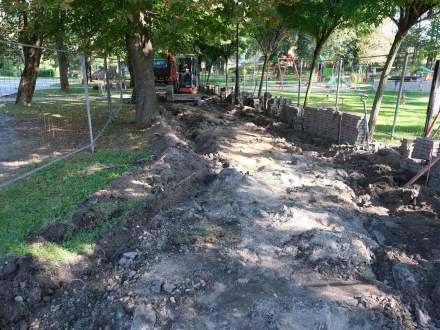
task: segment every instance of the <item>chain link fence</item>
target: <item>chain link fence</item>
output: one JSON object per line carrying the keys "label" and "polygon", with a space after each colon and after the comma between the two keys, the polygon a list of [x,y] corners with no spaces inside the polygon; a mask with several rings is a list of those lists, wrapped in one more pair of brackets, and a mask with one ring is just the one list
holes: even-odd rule
{"label": "chain link fence", "polygon": [[[29,175],[55,162],[87,149],[93,152],[96,140],[101,135],[125,102],[123,97],[128,97],[126,80],[127,70],[125,65],[116,59],[97,57],[43,47],[39,48],[13,42],[1,41],[0,46],[0,188]],[[28,55],[41,57],[34,86],[29,74],[32,60]],[[34,90],[30,102],[22,102],[23,96],[29,88]]]}

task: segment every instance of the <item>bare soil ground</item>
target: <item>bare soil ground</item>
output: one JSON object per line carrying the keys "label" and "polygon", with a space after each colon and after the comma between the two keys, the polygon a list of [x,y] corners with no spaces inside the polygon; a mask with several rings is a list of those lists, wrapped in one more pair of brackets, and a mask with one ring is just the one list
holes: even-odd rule
{"label": "bare soil ground", "polygon": [[[92,205],[114,201],[111,212],[121,212],[123,221],[100,238],[91,253],[54,269],[30,257],[10,258],[0,266],[0,315],[2,327],[22,329],[361,329],[437,329],[440,325],[439,250],[435,243],[440,231],[438,220],[439,199],[426,190],[397,188],[407,177],[397,170],[398,155],[392,150],[366,151],[351,148],[333,147],[294,133],[279,123],[263,115],[235,110],[213,100],[200,107],[176,104],[163,107],[162,120],[147,132],[146,138],[153,141],[154,159],[90,198],[71,219],[77,228],[96,226],[99,218],[90,211]],[[55,223],[33,238],[55,241],[67,231]],[[147,198],[146,202],[128,211],[118,209],[116,201],[132,196]]]}

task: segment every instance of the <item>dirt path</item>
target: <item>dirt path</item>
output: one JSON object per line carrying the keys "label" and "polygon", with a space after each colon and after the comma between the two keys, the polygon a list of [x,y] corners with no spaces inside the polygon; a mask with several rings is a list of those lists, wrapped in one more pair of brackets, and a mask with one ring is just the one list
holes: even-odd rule
{"label": "dirt path", "polygon": [[19,325],[33,329],[317,329],[400,329],[433,328],[429,320],[422,315],[417,319],[386,282],[380,282],[373,271],[378,238],[366,230],[373,216],[362,211],[357,205],[355,192],[347,185],[348,175],[344,170],[336,168],[312,151],[303,151],[303,145],[275,137],[265,128],[245,121],[234,111],[222,111],[220,106],[196,108],[176,105],[168,107],[169,124],[151,130],[150,135],[157,140],[153,146],[157,153],[154,162],[126,176],[100,194],[109,198],[125,198],[130,195],[150,196],[149,201],[128,213],[121,225],[105,235],[97,243],[93,252],[65,270],[65,284],[61,289],[41,294],[44,302]]}
{"label": "dirt path", "polygon": [[21,137],[14,127],[15,117],[0,113],[0,182],[1,182],[14,174],[21,165],[20,159],[27,155],[27,151]]}
{"label": "dirt path", "polygon": [[[203,195],[177,209],[164,212],[164,217],[193,222],[191,232],[200,242],[196,248],[187,248],[184,243],[180,253],[162,253],[158,255],[159,262],[141,269],[142,277],[131,286],[140,301],[154,304],[155,298],[171,299],[171,303],[157,308],[158,318],[157,325],[163,326],[167,324],[173,329],[357,329],[401,328],[406,321],[404,311],[389,309],[389,305],[398,305],[396,299],[382,290],[371,269],[372,250],[377,245],[362,228],[363,219],[353,201],[354,193],[342,182],[347,173],[335,169],[313,157],[294,154],[295,146],[267,134],[264,129],[227,117],[215,130],[216,137],[222,141],[218,157],[230,167],[221,171],[217,179]],[[151,289],[158,281],[170,285],[170,289],[155,297]],[[218,136],[222,130],[227,136]]]}

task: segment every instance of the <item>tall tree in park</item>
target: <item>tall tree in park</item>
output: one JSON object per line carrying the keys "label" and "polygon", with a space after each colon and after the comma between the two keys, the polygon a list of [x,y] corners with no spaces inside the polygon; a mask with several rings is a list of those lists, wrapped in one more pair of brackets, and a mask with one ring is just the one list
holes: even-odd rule
{"label": "tall tree in park", "polygon": [[389,52],[379,81],[378,86],[374,100],[369,121],[369,134],[370,138],[372,140],[375,129],[384,93],[385,84],[389,76],[395,59],[399,49],[404,39],[411,27],[417,24],[421,21],[427,19],[436,15],[435,8],[440,2],[439,0],[384,0],[383,5],[382,12],[393,20],[397,27],[397,31],[394,38],[391,48]]}
{"label": "tall tree in park", "polygon": [[306,62],[306,63],[311,61],[313,55],[314,49],[314,42],[313,38],[306,34],[302,32],[303,33],[298,33],[298,34],[295,46],[296,46],[296,52],[295,52],[299,59],[300,59]]}
{"label": "tall tree in park", "polygon": [[65,37],[66,33],[65,28],[66,13],[61,9],[55,11],[55,17],[56,23],[54,26],[56,27],[55,38],[55,46],[59,51],[57,52],[60,80],[60,86],[61,90],[66,91],[69,89],[69,82],[68,78],[69,64],[68,53],[64,50],[66,50],[65,43]]}
{"label": "tall tree in park", "polygon": [[313,53],[309,80],[304,101],[304,106],[307,105],[312,83],[313,76],[317,61],[324,45],[334,31],[338,28],[348,27],[361,24],[363,20],[371,19],[374,22],[374,15],[365,17],[364,13],[366,5],[366,2],[354,0],[302,0],[300,1],[283,1],[277,8],[280,14],[284,19],[286,24],[302,33],[307,34],[313,37],[315,41],[315,47]]}
{"label": "tall tree in park", "polygon": [[68,6],[63,0],[51,1],[50,11],[46,6],[47,19],[46,28],[46,35],[47,43],[54,44],[57,50],[57,55],[59,71],[60,85],[61,90],[66,91],[69,89],[68,73],[69,69],[69,58],[67,50],[66,39],[70,39],[65,30],[69,30],[69,34],[73,34],[72,33],[67,25],[69,22],[69,17],[71,16],[69,4]]}
{"label": "tall tree in park", "polygon": [[5,15],[5,19],[14,21],[15,31],[11,31],[12,35],[17,37],[18,41],[24,44],[35,47],[22,46],[24,60],[24,64],[18,88],[16,99],[16,104],[26,106],[31,104],[35,89],[38,72],[42,54],[41,46],[43,45],[44,33],[45,9],[41,1],[9,0],[2,0],[0,3],[0,9]]}
{"label": "tall tree in park", "polygon": [[198,28],[202,28],[202,30],[206,35],[201,37],[204,39],[206,44],[210,45],[218,56],[223,62],[223,70],[224,70],[226,86],[228,86],[228,82],[229,78],[228,73],[228,63],[235,50],[235,35],[236,27],[234,21],[234,16],[236,13],[234,1],[228,0],[220,0],[218,5],[211,6],[207,0],[204,8],[210,9],[211,15],[207,17],[204,22],[204,29],[199,22]]}
{"label": "tall tree in park", "polygon": [[234,45],[231,39],[227,39],[227,40],[222,39],[218,41],[221,57],[223,61],[223,65],[225,77],[225,84],[227,88],[228,86],[228,81],[229,77],[228,76],[228,62],[234,51]]}
{"label": "tall tree in park", "polygon": [[155,89],[155,81],[153,69],[154,50],[153,45],[153,39],[152,24],[155,13],[150,10],[141,9],[137,8],[133,8],[128,18],[128,24],[133,27],[133,31],[128,31],[128,38],[127,42],[129,59],[133,66],[134,80],[134,84],[136,99],[136,121],[140,124],[150,124],[157,113],[158,104]]}
{"label": "tall tree in park", "polygon": [[77,23],[73,25],[77,31],[90,45],[86,45],[89,49],[102,54],[103,50],[107,53],[118,51],[123,46],[126,52],[134,85],[136,116],[137,123],[142,125],[151,123],[153,119],[157,114],[158,105],[156,96],[153,66],[154,53],[158,45],[165,50],[167,45],[159,40],[180,40],[184,46],[188,36],[187,27],[191,17],[202,4],[191,0],[125,0],[121,1],[113,0],[72,0],[72,6]]}
{"label": "tall tree in park", "polygon": [[287,31],[282,22],[278,14],[278,12],[266,5],[258,6],[259,10],[255,12],[249,23],[249,28],[250,34],[255,40],[259,50],[263,56],[263,63],[258,92],[258,96],[261,96],[266,68],[269,60],[274,55],[281,45],[282,41],[287,37]]}
{"label": "tall tree in park", "polygon": [[96,52],[101,55],[107,55],[122,47],[126,50],[128,60],[131,65],[134,84],[134,93],[136,97],[135,107],[136,111],[136,122],[140,125],[150,125],[157,114],[158,105],[155,86],[153,66],[154,52],[154,34],[157,27],[161,22],[162,11],[168,10],[166,1],[131,0],[119,1],[98,0],[94,1],[84,0],[73,0],[72,7],[76,22],[74,26],[78,35],[82,36],[85,44],[79,44],[83,50]]}
{"label": "tall tree in park", "polygon": [[427,54],[426,62],[426,66],[431,67],[433,67],[436,56],[436,51],[438,50],[438,46],[440,41],[440,17],[436,16],[430,21],[430,25],[427,34],[428,41],[424,48]]}

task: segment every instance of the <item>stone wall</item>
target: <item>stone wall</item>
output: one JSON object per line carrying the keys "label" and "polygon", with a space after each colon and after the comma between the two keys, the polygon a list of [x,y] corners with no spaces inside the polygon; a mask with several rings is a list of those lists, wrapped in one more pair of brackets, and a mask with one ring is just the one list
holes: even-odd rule
{"label": "stone wall", "polygon": [[341,112],[333,108],[321,108],[307,107],[303,109],[300,107],[290,105],[286,105],[281,109],[280,120],[297,130],[301,130],[312,135],[326,139],[334,142],[346,144],[362,144],[366,139],[364,128],[364,120],[362,116]]}
{"label": "stone wall", "polygon": [[414,149],[412,155],[413,158],[428,160],[435,157],[439,154],[440,141],[422,138],[417,138],[414,145]]}
{"label": "stone wall", "polygon": [[[254,108],[258,112],[262,111],[274,118],[277,118],[295,130],[304,132],[333,142],[347,144],[360,144],[364,143],[366,139],[363,116],[340,112],[333,108],[322,108],[308,107],[304,108],[293,105],[290,98],[282,97],[274,97],[269,93],[265,93],[263,97],[257,98],[251,94],[253,93],[243,92],[241,96],[242,105]],[[233,96],[233,88],[221,88],[219,96],[226,101],[230,101]],[[211,85],[205,85],[200,89],[210,94],[216,94],[218,87]]]}

